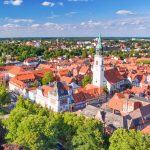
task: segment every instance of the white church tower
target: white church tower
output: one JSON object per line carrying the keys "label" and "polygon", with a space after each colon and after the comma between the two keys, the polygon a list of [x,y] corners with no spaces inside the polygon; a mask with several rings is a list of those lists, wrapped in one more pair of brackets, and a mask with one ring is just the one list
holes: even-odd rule
{"label": "white church tower", "polygon": [[100,87],[104,86],[104,71],[103,56],[103,50],[101,38],[99,35],[98,43],[96,47],[96,54],[94,58],[93,74],[93,85]]}

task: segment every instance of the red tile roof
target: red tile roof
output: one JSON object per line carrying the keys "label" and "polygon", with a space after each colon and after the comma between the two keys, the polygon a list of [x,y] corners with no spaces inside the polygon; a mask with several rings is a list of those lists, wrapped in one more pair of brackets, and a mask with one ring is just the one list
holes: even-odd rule
{"label": "red tile roof", "polygon": [[64,76],[60,78],[60,80],[66,82],[68,84],[72,83],[73,82],[73,78],[72,77],[68,77]]}
{"label": "red tile roof", "polygon": [[79,74],[83,74],[84,75],[88,72],[89,68],[88,66],[82,66],[79,72]]}
{"label": "red tile roof", "polygon": [[83,88],[83,87],[77,89],[73,95],[75,102],[76,103],[85,101],[89,101],[90,100],[98,97],[105,92],[100,88],[96,86],[89,84],[87,86]]}
{"label": "red tile roof", "polygon": [[77,103],[83,102],[87,100],[86,99],[84,95],[84,93],[80,93],[82,92],[73,94],[74,102]]}
{"label": "red tile roof", "polygon": [[48,92],[53,90],[54,88],[54,86],[50,87],[50,86],[43,85],[45,86],[40,87],[42,88],[43,95],[46,97],[48,97]]}
{"label": "red tile roof", "polygon": [[27,85],[25,83],[21,81],[16,79],[17,78],[12,78],[10,81],[11,84],[13,84],[18,87],[23,88]]}
{"label": "red tile roof", "polygon": [[137,94],[139,94],[145,91],[146,89],[147,88],[135,87],[133,85],[132,89],[130,89],[131,92]]}
{"label": "red tile roof", "polygon": [[108,69],[110,70],[105,70],[105,74],[104,72],[106,80],[111,84],[114,84],[121,81],[125,79],[125,78],[121,76],[121,75],[117,69]]}
{"label": "red tile roof", "polygon": [[24,71],[22,67],[14,66],[13,67],[9,72],[10,73],[14,75],[17,75],[23,71]]}
{"label": "red tile roof", "polygon": [[69,69],[61,69],[59,72],[60,76],[67,76],[69,73],[70,72]]}
{"label": "red tile roof", "polygon": [[145,127],[142,131],[143,133],[150,134],[150,125],[149,125]]}
{"label": "red tile roof", "polygon": [[30,87],[32,88],[27,88],[26,90],[27,92],[30,91],[36,90],[36,87]]}
{"label": "red tile roof", "polygon": [[24,75],[20,75],[15,78],[19,80],[21,81],[28,80],[34,80],[35,79],[35,75],[33,74],[26,74]]}

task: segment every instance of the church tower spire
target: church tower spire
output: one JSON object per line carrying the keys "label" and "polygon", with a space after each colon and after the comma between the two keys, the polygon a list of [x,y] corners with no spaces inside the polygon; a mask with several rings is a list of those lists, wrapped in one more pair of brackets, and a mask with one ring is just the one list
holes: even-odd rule
{"label": "church tower spire", "polygon": [[93,85],[100,87],[104,86],[104,71],[103,56],[103,49],[101,36],[99,34],[98,42],[96,48],[96,54],[94,58],[93,74]]}
{"label": "church tower spire", "polygon": [[98,42],[96,48],[96,55],[103,55],[103,50],[102,41],[100,33],[99,35]]}

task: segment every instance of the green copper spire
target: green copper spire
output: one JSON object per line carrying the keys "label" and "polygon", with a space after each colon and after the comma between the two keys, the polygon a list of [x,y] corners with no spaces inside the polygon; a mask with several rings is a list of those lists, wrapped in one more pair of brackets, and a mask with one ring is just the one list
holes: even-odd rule
{"label": "green copper spire", "polygon": [[102,41],[100,33],[99,35],[98,42],[96,48],[96,54],[99,55],[103,55],[103,50]]}

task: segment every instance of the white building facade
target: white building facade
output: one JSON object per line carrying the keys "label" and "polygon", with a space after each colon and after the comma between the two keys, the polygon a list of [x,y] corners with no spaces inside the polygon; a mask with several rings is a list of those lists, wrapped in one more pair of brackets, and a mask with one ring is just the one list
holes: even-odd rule
{"label": "white building facade", "polygon": [[94,58],[93,74],[93,85],[100,87],[103,87],[105,84],[104,71],[103,56],[103,49],[101,41],[101,37],[99,35],[98,43],[96,47],[96,54]]}

